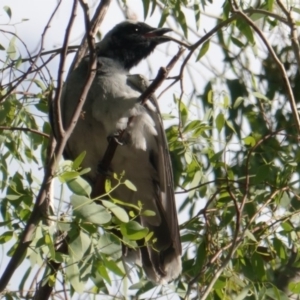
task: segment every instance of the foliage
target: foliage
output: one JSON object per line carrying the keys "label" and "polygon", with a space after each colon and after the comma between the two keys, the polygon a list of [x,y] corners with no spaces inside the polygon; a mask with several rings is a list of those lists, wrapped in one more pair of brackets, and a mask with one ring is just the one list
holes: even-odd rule
{"label": "foliage", "polygon": [[[11,247],[7,253],[10,262],[16,262],[15,267],[9,264],[12,274],[23,260],[30,260],[30,265],[20,281],[17,291],[9,289],[6,272],[0,280],[0,290],[6,299],[31,298],[45,286],[52,287],[54,296],[80,294],[97,294],[114,299],[122,296],[133,299],[158,298],[171,295],[176,299],[296,299],[300,292],[300,285],[297,276],[299,269],[299,171],[300,154],[298,145],[300,128],[298,112],[300,55],[298,32],[300,6],[289,1],[272,0],[260,1],[223,1],[219,16],[207,16],[206,11],[214,1],[142,0],[146,22],[155,13],[160,15],[159,26],[173,24],[178,38],[190,45],[187,49],[178,74],[172,74],[178,93],[174,92],[174,110],[167,116],[176,121],[166,130],[172,158],[177,193],[185,196],[178,210],[188,220],[180,225],[183,247],[183,271],[180,278],[167,287],[156,287],[147,281],[139,268],[134,272],[134,284],[130,284],[129,271],[122,262],[121,242],[134,248],[139,246],[137,242],[153,243],[152,233],[134,221],[138,215],[153,213],[143,209],[142,202],[137,206],[129,205],[111,197],[110,192],[121,184],[135,190],[124,174],[113,174],[118,183],[115,187],[107,180],[105,186],[105,201],[100,202],[91,196],[91,186],[80,176],[89,171],[80,168],[84,153],[73,162],[67,161],[57,164],[61,152],[54,142],[47,116],[50,102],[59,94],[59,78],[54,78],[46,67],[54,57],[60,55],[61,62],[65,57],[59,49],[43,55],[43,35],[40,50],[33,56],[17,33],[0,29],[0,34],[8,40],[8,44],[0,44],[0,49],[5,58],[0,64],[2,73],[0,96],[0,109],[1,229],[0,243]],[[49,206],[50,181],[56,177],[63,187],[68,187],[72,195],[67,197],[63,191],[53,207]],[[213,19],[214,24],[202,37],[197,33],[205,16]],[[210,51],[217,51],[222,58],[222,65],[215,65]],[[13,12],[9,7],[3,7],[3,13],[10,19]],[[32,280],[31,274],[36,272],[36,266],[43,271]],[[199,81],[205,82],[204,88],[199,89]],[[37,281],[43,284],[34,290]],[[186,91],[187,81],[192,88]],[[57,66],[57,75],[63,71]]]}

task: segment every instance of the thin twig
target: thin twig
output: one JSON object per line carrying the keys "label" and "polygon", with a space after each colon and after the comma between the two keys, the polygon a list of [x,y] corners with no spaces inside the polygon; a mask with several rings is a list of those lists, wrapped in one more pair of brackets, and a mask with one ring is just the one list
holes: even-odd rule
{"label": "thin twig", "polygon": [[264,10],[265,9],[253,8],[249,8],[245,10],[244,9],[244,13],[250,14],[251,15],[255,14],[259,14],[271,17],[287,25],[289,25],[289,23],[287,19],[282,17],[279,15],[270,11]]}
{"label": "thin twig", "polygon": [[22,131],[29,132],[40,135],[46,138],[49,138],[49,135],[40,131],[33,129],[29,128],[17,127],[4,126],[0,126],[0,130],[18,131]]}
{"label": "thin twig", "polygon": [[76,10],[77,10],[78,2],[77,0],[74,0],[70,20],[67,26],[66,30],[62,49],[60,59],[58,70],[58,77],[57,81],[58,81],[55,97],[52,104],[53,108],[53,123],[55,128],[56,136],[58,143],[63,136],[65,132],[64,131],[60,106],[63,84],[63,74],[65,71],[65,67],[68,48],[68,45],[72,27],[75,19],[77,15]]}
{"label": "thin twig", "polygon": [[6,93],[6,94],[1,97],[0,98],[0,102],[2,101],[11,94],[14,90],[27,76],[32,69],[34,69],[35,66],[44,46],[44,42],[47,31],[50,27],[50,23],[51,23],[59,7],[62,2],[62,0],[60,0],[56,6],[47,23],[43,31],[41,39],[41,43],[39,51],[34,60],[31,64],[26,73],[18,80],[16,84],[11,87]]}
{"label": "thin twig", "polygon": [[[109,6],[111,2],[111,0],[102,0],[99,4],[91,21],[91,33],[94,37],[95,36],[97,32],[99,27],[103,20]],[[69,73],[75,69],[79,64],[83,58],[86,54],[88,49],[87,37],[86,34],[83,38],[75,57],[69,70]]]}

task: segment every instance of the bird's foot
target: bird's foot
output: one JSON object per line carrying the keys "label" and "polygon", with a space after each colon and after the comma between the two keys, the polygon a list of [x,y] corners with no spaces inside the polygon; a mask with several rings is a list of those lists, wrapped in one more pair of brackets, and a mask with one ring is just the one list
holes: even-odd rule
{"label": "bird's foot", "polygon": [[125,144],[124,139],[120,134],[121,133],[115,133],[115,134],[108,136],[107,139],[108,143],[112,142],[110,141],[113,140],[119,145],[122,146]]}

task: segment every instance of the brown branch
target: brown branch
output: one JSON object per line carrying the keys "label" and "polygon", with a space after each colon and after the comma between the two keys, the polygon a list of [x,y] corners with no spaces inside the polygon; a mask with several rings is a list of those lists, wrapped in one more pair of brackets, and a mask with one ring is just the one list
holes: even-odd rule
{"label": "brown branch", "polygon": [[44,29],[42,34],[41,41],[40,49],[36,57],[28,69],[25,73],[24,76],[21,77],[14,86],[12,86],[6,94],[1,97],[0,98],[0,103],[13,92],[16,87],[26,78],[29,73],[34,67],[35,66],[38,59],[39,58],[44,46],[44,42],[47,31],[50,27],[50,24],[55,15],[58,10],[59,7],[62,2],[62,0],[60,0],[56,6],[47,23]]}
{"label": "brown branch", "polygon": [[60,61],[58,71],[58,82],[55,97],[52,103],[53,109],[52,108],[53,116],[53,123],[55,128],[56,136],[57,140],[58,138],[58,143],[63,136],[65,132],[64,131],[61,112],[61,107],[60,102],[62,93],[63,83],[63,74],[65,71],[65,66],[68,47],[69,40],[73,24],[76,17],[76,12],[78,4],[78,0],[74,0],[70,19],[68,24],[66,30],[65,36],[61,53],[60,57]]}
{"label": "brown branch", "polygon": [[[90,23],[91,25],[91,33],[94,37],[95,36],[97,32],[99,27],[103,20],[109,6],[111,2],[111,0],[102,0],[99,4],[92,19]],[[83,58],[86,54],[88,49],[87,34],[83,37],[83,38],[76,55],[69,70],[69,73],[75,69],[79,64]]]}
{"label": "brown branch", "polygon": [[0,130],[4,130],[17,131],[22,131],[29,132],[40,135],[46,138],[49,138],[49,135],[40,131],[33,129],[29,128],[17,127],[4,126],[0,126]]}
{"label": "brown branch", "polygon": [[[39,57],[52,54],[55,56],[62,53],[64,50],[63,46],[62,48],[58,48],[53,50],[50,50],[42,52],[38,55],[35,55],[30,58],[26,58],[22,59],[22,62],[25,62],[30,60],[39,56]],[[75,52],[79,47],[78,45],[74,45],[72,46],[68,46],[67,51],[68,54]]]}
{"label": "brown branch", "polygon": [[[12,88],[10,88],[9,92],[3,96],[3,99],[0,99],[0,102],[10,95],[15,93],[14,91],[21,82],[26,79],[27,76],[33,73],[35,73],[39,71],[49,63],[56,55],[51,55],[49,58],[38,67],[32,69],[30,68],[24,73],[20,76],[11,81],[7,84],[2,87],[10,86],[12,83],[17,82]],[[21,70],[17,70],[21,73],[22,73]],[[29,80],[33,81],[32,79]]]}
{"label": "brown branch", "polygon": [[289,25],[289,23],[287,19],[282,17],[279,15],[269,11],[263,9],[253,8],[249,8],[243,11],[246,13],[248,13],[252,15],[255,14],[260,14],[268,16],[273,18],[287,25]]}

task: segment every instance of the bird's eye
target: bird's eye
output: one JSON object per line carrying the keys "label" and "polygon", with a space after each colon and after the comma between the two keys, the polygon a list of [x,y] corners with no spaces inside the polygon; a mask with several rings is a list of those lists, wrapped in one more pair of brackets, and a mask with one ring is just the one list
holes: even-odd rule
{"label": "bird's eye", "polygon": [[139,28],[137,27],[135,27],[134,31],[137,32],[139,32]]}

